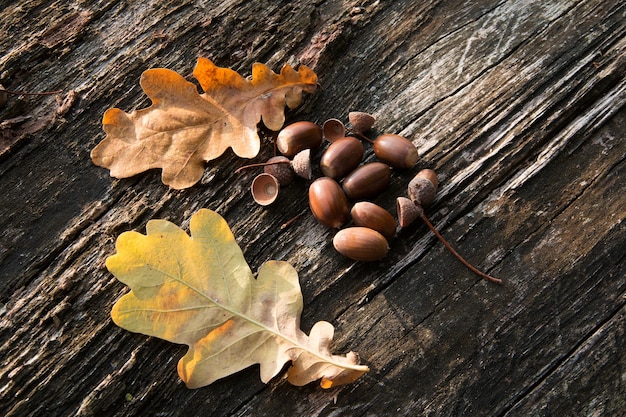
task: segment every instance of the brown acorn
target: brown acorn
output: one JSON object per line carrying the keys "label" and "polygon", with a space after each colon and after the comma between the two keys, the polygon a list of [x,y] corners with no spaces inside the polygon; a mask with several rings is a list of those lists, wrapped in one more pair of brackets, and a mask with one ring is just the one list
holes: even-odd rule
{"label": "brown acorn", "polygon": [[321,177],[312,182],[309,188],[309,206],[315,218],[323,225],[330,228],[337,228],[344,224],[348,220],[349,212],[348,200],[340,185],[334,180],[328,177]]}
{"label": "brown acorn", "polygon": [[274,202],[278,196],[280,185],[277,178],[270,174],[262,173],[255,177],[251,186],[251,191],[253,198],[259,205],[265,206]]}
{"label": "brown acorn", "polygon": [[382,259],[387,253],[389,249],[388,243],[384,236],[375,230],[365,227],[351,227],[341,230],[333,237],[333,245],[339,253],[351,259],[358,261],[376,261]]}
{"label": "brown acorn", "polygon": [[315,149],[319,147],[322,141],[322,132],[319,126],[314,123],[306,121],[300,121],[289,125],[282,129],[279,133],[276,140],[276,145],[280,152],[284,155],[291,157],[295,155],[299,152],[305,149]]}
{"label": "brown acorn", "polygon": [[343,189],[348,197],[354,200],[366,199],[375,196],[383,191],[389,183],[391,172],[389,166],[380,162],[373,162],[361,166],[345,177],[342,183]]}
{"label": "brown acorn", "polygon": [[367,227],[377,231],[382,234],[385,238],[390,239],[395,235],[397,225],[393,216],[385,209],[373,203],[365,201],[355,203],[351,210],[351,216],[354,223],[357,226]]}
{"label": "brown acorn", "polygon": [[341,179],[356,168],[362,162],[364,151],[364,147],[360,140],[353,137],[344,137],[333,142],[324,153],[320,161],[320,166],[323,173],[327,176],[336,179]]}
{"label": "brown acorn", "polygon": [[393,134],[382,134],[374,141],[373,146],[374,152],[377,158],[393,167],[401,169],[407,169],[413,167],[419,158],[417,148],[407,139],[399,135]]}
{"label": "brown acorn", "polygon": [[371,128],[375,122],[376,119],[371,114],[357,111],[349,112],[349,115],[348,115],[350,123],[354,132],[361,133],[365,132]]}
{"label": "brown acorn", "polygon": [[264,172],[272,175],[277,179],[281,186],[287,186],[293,181],[295,177],[295,173],[288,158],[284,156],[276,156],[271,158],[267,162],[268,166],[267,164],[264,168]]}
{"label": "brown acorn", "polygon": [[338,119],[333,118],[325,121],[322,128],[323,132],[323,136],[331,143],[341,138],[345,137],[346,130],[344,124]]}
{"label": "brown acorn", "polygon": [[414,178],[408,183],[408,194],[413,203],[421,206],[429,204],[434,200],[436,195],[438,184],[436,173],[433,170],[425,169],[418,172]]}

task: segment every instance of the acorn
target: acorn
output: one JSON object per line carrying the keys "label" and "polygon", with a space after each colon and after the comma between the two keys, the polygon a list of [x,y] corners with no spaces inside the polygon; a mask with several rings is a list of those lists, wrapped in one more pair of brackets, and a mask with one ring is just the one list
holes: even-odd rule
{"label": "acorn", "polygon": [[267,162],[268,166],[267,164],[264,168],[264,172],[268,174],[273,175],[278,181],[281,186],[287,186],[293,181],[295,177],[295,173],[288,158],[284,156],[276,156],[271,158]]}
{"label": "acorn", "polygon": [[412,142],[402,136],[394,134],[382,134],[373,143],[374,152],[377,158],[393,167],[401,169],[407,169],[413,167],[419,158],[417,149],[412,143]]}
{"label": "acorn", "polygon": [[382,259],[387,253],[389,249],[388,243],[384,236],[375,230],[365,227],[351,227],[341,230],[333,237],[333,245],[339,253],[353,260],[360,261],[376,261]]}
{"label": "acorn", "polygon": [[309,206],[315,218],[323,225],[330,228],[337,228],[344,224],[348,220],[349,214],[349,209],[347,197],[339,184],[331,178],[327,177],[321,177],[312,182],[309,188]]}
{"label": "acorn", "polygon": [[353,137],[344,137],[333,142],[324,153],[320,161],[320,166],[323,173],[327,176],[336,179],[341,179],[356,168],[362,162],[364,151],[364,147],[360,140]]}
{"label": "acorn", "polygon": [[319,126],[314,123],[306,121],[300,121],[289,125],[282,129],[279,133],[276,140],[276,145],[280,152],[286,156],[291,157],[295,155],[299,152],[305,149],[315,149],[319,147],[322,141],[322,132]]}
{"label": "acorn", "polygon": [[361,166],[345,177],[342,183],[343,189],[348,197],[354,200],[359,200],[369,198],[375,196],[383,191],[389,183],[391,172],[389,166],[380,162],[372,162]]}
{"label": "acorn", "polygon": [[395,235],[397,225],[393,216],[385,209],[373,203],[365,201],[355,203],[351,210],[351,216],[354,223],[357,226],[367,227],[377,231],[382,234],[385,238],[390,239]]}
{"label": "acorn", "polygon": [[323,132],[323,136],[331,143],[341,138],[345,137],[346,130],[344,124],[338,119],[333,118],[325,121],[322,128]]}
{"label": "acorn", "polygon": [[272,175],[267,173],[262,173],[255,177],[251,186],[251,191],[253,198],[259,205],[266,206],[274,202],[277,198],[280,186],[278,179]]}
{"label": "acorn", "polygon": [[397,214],[399,222],[401,228],[405,228],[411,224],[419,217],[422,210],[421,205],[419,206],[415,204],[409,199],[405,197],[398,197],[396,201]]}
{"label": "acorn", "polygon": [[421,206],[429,204],[435,199],[438,183],[437,177],[435,171],[429,169],[425,169],[418,172],[414,178],[408,183],[408,194],[413,203]]}
{"label": "acorn", "polygon": [[371,114],[363,112],[355,111],[353,112],[349,112],[349,115],[348,115],[350,123],[354,132],[361,133],[365,132],[370,129],[373,125],[376,119]]}

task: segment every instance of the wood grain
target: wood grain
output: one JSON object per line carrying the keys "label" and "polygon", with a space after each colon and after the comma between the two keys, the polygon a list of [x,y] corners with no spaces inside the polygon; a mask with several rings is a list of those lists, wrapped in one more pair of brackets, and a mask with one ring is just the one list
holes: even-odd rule
{"label": "wood grain", "polygon": [[[0,12],[0,83],[9,90],[34,91],[64,90],[56,97],[11,96],[0,113],[0,414],[8,416],[194,416],[300,415],[323,416],[434,415],[440,416],[619,415],[626,407],[625,354],[626,274],[626,139],[626,5],[618,1],[480,1],[465,5],[442,1],[321,1],[309,4],[283,1],[209,1],[81,2],[7,1]],[[374,133],[391,132],[410,137],[421,153],[417,167],[406,172],[394,172],[389,189],[374,201],[395,213],[395,200],[420,168],[436,169],[441,185],[436,201],[426,210],[429,218],[467,259],[505,282],[501,287],[476,278],[446,252],[421,223],[398,233],[385,260],[373,264],[355,263],[339,256],[331,247],[332,232],[315,222],[306,203],[307,182],[301,180],[281,191],[278,203],[265,209],[254,205],[248,190],[254,171],[235,174],[234,169],[247,163],[229,152],[209,165],[201,182],[187,191],[170,190],[161,183],[158,170],[119,181],[91,163],[88,152],[104,137],[100,121],[105,110],[115,106],[127,111],[149,105],[137,82],[142,71],[157,67],[174,69],[192,81],[191,71],[199,55],[249,76],[252,62],[264,62],[277,71],[284,63],[309,65],[318,73],[321,89],[288,115],[288,121],[309,120],[320,124],[329,117],[346,118],[349,110],[369,111],[377,117]],[[164,217],[186,228],[191,214],[205,206],[226,217],[253,270],[269,259],[288,260],[299,272],[304,298],[303,330],[322,319],[336,324],[336,352],[357,351],[372,370],[354,384],[323,391],[315,383],[298,389],[279,377],[264,386],[253,367],[201,389],[187,391],[174,370],[186,348],[119,329],[110,321],[110,307],[126,289],[103,267],[118,235],[127,229],[144,232],[147,220]],[[271,141],[265,138],[259,161],[272,155]],[[375,159],[368,146],[366,160]]]}

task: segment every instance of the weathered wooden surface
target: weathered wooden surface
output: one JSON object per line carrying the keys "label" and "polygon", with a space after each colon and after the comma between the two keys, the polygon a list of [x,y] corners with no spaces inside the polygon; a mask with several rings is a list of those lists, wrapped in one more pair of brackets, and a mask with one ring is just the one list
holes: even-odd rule
{"label": "weathered wooden surface", "polygon": [[[129,415],[153,416],[336,415],[508,415],[621,415],[626,409],[626,226],[626,137],[626,5],[619,1],[510,1],[446,2],[321,1],[314,4],[283,2],[76,2],[5,1],[0,14],[0,82],[8,89],[37,91],[61,89],[77,93],[61,107],[53,97],[13,97],[0,112],[0,228],[0,414],[8,416]],[[235,176],[232,168],[245,164],[230,153],[209,166],[201,183],[186,191],[167,190],[156,171],[118,181],[90,162],[89,151],[103,137],[100,122],[104,110],[113,106],[128,110],[148,104],[137,83],[143,69],[165,66],[189,77],[198,55],[246,74],[255,60],[278,69],[283,63],[308,64],[318,73],[323,88],[287,117],[322,122],[329,117],[345,118],[350,109],[375,113],[378,130],[405,134],[419,147],[422,159],[413,171],[394,174],[390,188],[375,201],[392,210],[411,176],[422,167],[436,168],[442,186],[437,201],[427,210],[431,218],[466,257],[506,282],[501,287],[478,279],[456,262],[421,224],[399,233],[386,260],[368,265],[342,259],[330,246],[331,232],[316,224],[308,211],[305,181],[285,188],[276,207],[257,208],[249,196],[248,185],[255,172]],[[352,385],[322,391],[315,383],[298,389],[279,378],[264,386],[255,367],[201,389],[187,390],[177,377],[174,366],[186,348],[119,329],[110,321],[110,307],[126,290],[103,266],[121,231],[144,230],[149,218],[166,218],[186,227],[191,214],[205,206],[226,217],[253,270],[269,258],[289,261],[299,270],[305,303],[303,330],[322,319],[337,325],[335,351],[356,350],[372,371]],[[283,230],[280,225],[300,213],[299,220]],[[272,155],[268,142],[258,159]]]}

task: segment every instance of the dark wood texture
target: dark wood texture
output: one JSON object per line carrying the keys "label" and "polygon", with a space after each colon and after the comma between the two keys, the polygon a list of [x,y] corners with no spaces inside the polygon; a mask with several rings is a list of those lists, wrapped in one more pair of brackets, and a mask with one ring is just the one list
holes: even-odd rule
{"label": "dark wood texture", "polygon": [[[254,416],[364,416],[415,415],[448,416],[554,416],[623,415],[626,409],[626,50],[626,3],[617,0],[406,1],[319,1],[315,3],[276,1],[3,1],[0,13],[0,82],[9,90],[36,91],[64,90],[57,96],[12,96],[0,111],[0,414],[6,416]],[[129,110],[149,104],[137,82],[142,71],[155,67],[173,68],[191,80],[190,74],[199,55],[248,75],[253,61],[265,62],[276,71],[285,63],[310,65],[318,74],[322,88],[288,116],[288,121],[309,120],[320,124],[330,116],[345,119],[350,109],[375,113],[377,131],[403,134],[418,147],[422,158],[413,170],[393,173],[390,187],[375,201],[395,213],[395,201],[419,168],[435,168],[442,184],[436,202],[426,209],[430,218],[467,259],[505,282],[501,287],[479,279],[452,258],[421,223],[408,227],[391,242],[391,252],[381,263],[355,263],[339,256],[330,243],[333,233],[315,222],[308,209],[305,180],[283,189],[277,205],[262,209],[254,204],[247,189],[255,171],[234,175],[234,168],[246,164],[230,152],[207,166],[202,182],[187,190],[173,192],[162,184],[157,170],[119,181],[91,163],[88,152],[104,137],[100,120],[107,107]],[[147,220],[164,217],[186,228],[191,215],[202,206],[218,211],[228,221],[253,270],[268,259],[288,260],[299,272],[304,297],[303,330],[322,319],[336,324],[335,352],[357,351],[372,370],[354,384],[324,391],[315,384],[297,388],[278,377],[265,386],[254,367],[200,389],[187,390],[174,370],[186,348],[117,328],[108,315],[116,299],[128,290],[103,267],[118,235],[127,229],[144,232]],[[266,139],[258,160],[271,156],[272,146]],[[301,216],[287,228],[279,227],[297,214]]]}

